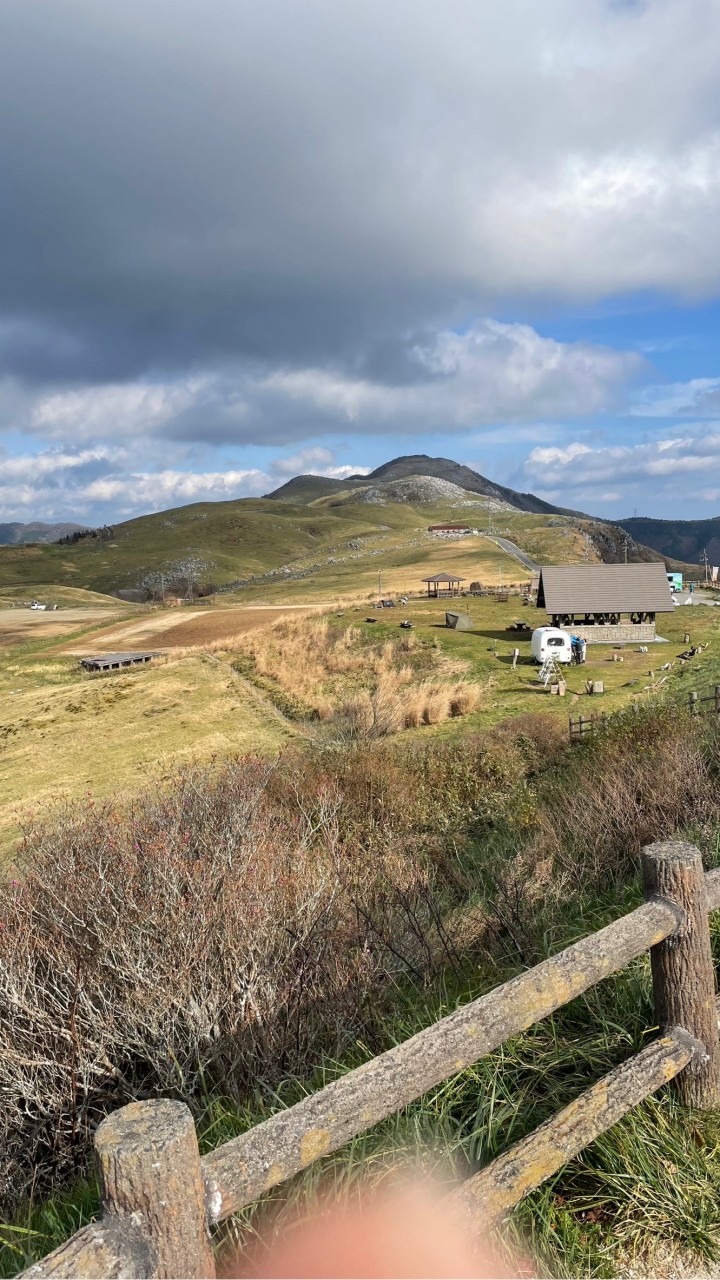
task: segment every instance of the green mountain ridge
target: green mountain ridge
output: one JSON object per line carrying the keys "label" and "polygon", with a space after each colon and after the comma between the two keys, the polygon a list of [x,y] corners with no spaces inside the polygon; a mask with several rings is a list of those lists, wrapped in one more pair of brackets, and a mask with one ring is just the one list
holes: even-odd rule
{"label": "green mountain ridge", "polygon": [[[598,557],[607,563],[664,559],[663,553],[626,534],[619,526],[578,514],[495,484],[466,467],[448,460],[411,455],[384,464],[368,476],[338,478],[297,476],[267,497],[197,503],[131,519],[83,536],[71,544],[45,543],[0,545],[0,586],[33,594],[39,586],[73,586],[110,594],[126,588],[150,589],[182,579],[204,587],[271,589],[274,596],[283,591],[283,582],[314,575],[332,591],[332,566],[345,562],[381,568],[423,556],[428,524],[470,520],[479,527],[492,525],[543,564]],[[349,573],[347,590],[354,587]]]}
{"label": "green mountain ridge", "polygon": [[699,520],[668,520],[646,517],[635,517],[620,520],[616,523],[634,539],[660,552],[667,557],[698,565],[702,563],[701,557],[705,551],[710,564],[720,565],[720,516]]}

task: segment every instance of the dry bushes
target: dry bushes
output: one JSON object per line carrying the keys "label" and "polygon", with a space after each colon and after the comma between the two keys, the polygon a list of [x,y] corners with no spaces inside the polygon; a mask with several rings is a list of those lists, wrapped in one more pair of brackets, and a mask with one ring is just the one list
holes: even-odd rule
{"label": "dry bushes", "polygon": [[628,877],[636,871],[641,846],[656,840],[672,838],[678,831],[709,832],[708,844],[715,844],[720,805],[717,726],[695,720],[677,706],[651,706],[612,719],[604,732],[578,748],[570,748],[551,735],[547,739],[539,718],[526,719],[520,733],[514,721],[503,727],[497,738],[526,751],[527,769],[538,778],[523,794],[516,788],[509,832],[486,846],[485,868],[491,889],[491,908],[497,924],[526,964],[535,962],[543,952],[545,922],[558,911],[567,911],[595,893],[620,893]]}
{"label": "dry bushes", "polygon": [[[279,767],[244,759],[217,769],[188,769],[129,809],[88,803],[78,822],[70,808],[57,807],[25,837],[23,877],[0,886],[0,1187],[8,1205],[28,1190],[83,1166],[91,1128],[105,1112],[135,1097],[166,1093],[196,1101],[206,1088],[242,1098],[248,1089],[274,1085],[290,1074],[307,1073],[325,1050],[335,1055],[360,1035],[369,1039],[388,984],[399,971],[420,981],[444,948],[436,882],[450,883],[437,833],[427,833],[433,814],[426,782],[445,767],[438,761],[395,762],[390,756],[359,752],[290,756]],[[477,783],[467,772],[455,782],[455,822],[473,806]]]}
{"label": "dry bushes", "polygon": [[[129,809],[88,804],[79,816],[61,806],[25,838],[23,876],[0,885],[0,1184],[8,1207],[34,1183],[38,1189],[83,1167],[91,1128],[107,1111],[135,1097],[169,1093],[196,1104],[203,1093],[217,1089],[237,1098],[313,1068],[324,1051],[336,1056],[360,1036],[369,1046],[399,976],[421,982],[438,961],[455,963],[452,939],[464,937],[459,903],[467,904],[472,944],[494,954],[509,944],[530,964],[542,953],[555,923],[593,895],[623,883],[643,843],[718,819],[717,750],[711,728],[676,713],[649,710],[633,719],[619,720],[593,742],[558,752],[555,763],[542,767],[542,726],[525,723],[523,734],[467,735],[454,743],[418,737],[394,746],[384,742],[325,752],[291,752],[275,765],[242,759],[214,769],[188,769]],[[387,685],[387,697],[405,700],[410,688]]]}

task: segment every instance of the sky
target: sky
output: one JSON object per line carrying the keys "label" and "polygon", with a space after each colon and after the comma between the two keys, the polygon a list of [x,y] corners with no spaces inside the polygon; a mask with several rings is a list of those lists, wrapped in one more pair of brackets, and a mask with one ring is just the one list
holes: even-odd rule
{"label": "sky", "polygon": [[503,483],[600,516],[720,516],[720,0],[260,0],[4,0],[0,9],[0,520],[71,520],[94,525],[194,501],[261,495],[305,471],[342,478],[408,452],[452,457]]}

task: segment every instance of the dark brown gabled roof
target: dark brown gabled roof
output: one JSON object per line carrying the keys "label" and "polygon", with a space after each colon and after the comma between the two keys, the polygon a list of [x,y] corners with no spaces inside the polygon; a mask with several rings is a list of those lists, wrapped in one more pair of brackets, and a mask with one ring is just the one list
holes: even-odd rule
{"label": "dark brown gabled roof", "polygon": [[672,612],[674,607],[664,564],[659,562],[637,564],[544,566],[541,571],[537,605],[551,615],[566,614],[646,612],[651,613]]}
{"label": "dark brown gabled roof", "polygon": [[421,581],[429,583],[454,582],[458,582],[465,581],[465,579],[456,575],[451,575],[444,572],[432,576],[421,579]]}

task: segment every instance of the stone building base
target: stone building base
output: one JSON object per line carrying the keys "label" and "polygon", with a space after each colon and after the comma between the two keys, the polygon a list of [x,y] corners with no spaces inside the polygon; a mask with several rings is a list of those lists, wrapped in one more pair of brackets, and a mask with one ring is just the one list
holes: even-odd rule
{"label": "stone building base", "polygon": [[565,630],[584,639],[588,643],[628,643],[635,642],[641,644],[656,641],[656,623],[626,624],[600,626],[592,625],[568,625]]}

